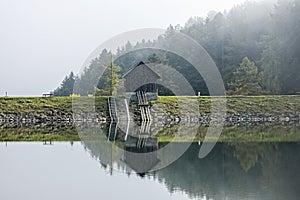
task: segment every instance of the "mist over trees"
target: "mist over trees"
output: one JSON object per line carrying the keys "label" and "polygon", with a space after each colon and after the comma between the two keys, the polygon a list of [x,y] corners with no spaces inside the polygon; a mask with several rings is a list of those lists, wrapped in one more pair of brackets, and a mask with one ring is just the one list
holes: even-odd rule
{"label": "mist over trees", "polygon": [[[230,11],[219,12],[211,11],[206,18],[198,17],[194,17],[189,19],[184,26],[174,26],[170,25],[163,36],[154,41],[147,41],[143,40],[134,45],[128,42],[118,49],[115,57],[119,58],[115,60],[116,65],[120,66],[119,75],[123,74],[130,68],[140,61],[155,63],[160,63],[171,66],[183,75],[191,84],[196,94],[199,92],[204,95],[209,95],[206,85],[201,76],[193,66],[184,59],[171,53],[160,50],[150,49],[139,49],[146,47],[162,42],[172,44],[177,44],[170,36],[175,32],[180,32],[186,34],[202,45],[212,58],[216,64],[222,76],[226,88],[229,94],[244,94],[248,95],[271,94],[294,94],[300,91],[300,11],[300,0],[280,0],[276,2],[266,1],[255,2],[249,1],[245,3],[234,7]],[[80,92],[83,95],[94,93],[96,88],[103,89],[105,76],[95,85],[93,80],[99,80],[100,74],[104,73],[101,68],[110,63],[111,53],[104,49],[101,54],[91,62],[90,66],[85,69],[78,79],[81,85]],[[125,56],[119,56],[129,51],[133,51]]]}

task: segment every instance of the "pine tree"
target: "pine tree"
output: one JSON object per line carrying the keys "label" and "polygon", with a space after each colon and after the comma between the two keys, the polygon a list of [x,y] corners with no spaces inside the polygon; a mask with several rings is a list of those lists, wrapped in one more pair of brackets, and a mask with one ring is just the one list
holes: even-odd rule
{"label": "pine tree", "polygon": [[111,64],[107,66],[107,67],[103,75],[100,79],[98,84],[97,87],[96,95],[101,96],[110,96],[115,95],[115,89],[118,84],[120,77],[121,76],[117,73],[121,71],[121,67],[118,66],[113,63],[113,61],[111,61]]}
{"label": "pine tree", "polygon": [[76,77],[72,71],[69,76],[66,76],[64,80],[62,82],[60,86],[61,87],[59,87],[52,93],[56,96],[68,96],[73,93],[73,89]]}
{"label": "pine tree", "polygon": [[230,83],[229,86],[230,90],[229,94],[246,95],[258,95],[262,93],[262,88],[260,84],[261,78],[261,76],[255,63],[251,61],[246,57],[245,57],[237,70],[233,73],[234,77],[234,82]]}

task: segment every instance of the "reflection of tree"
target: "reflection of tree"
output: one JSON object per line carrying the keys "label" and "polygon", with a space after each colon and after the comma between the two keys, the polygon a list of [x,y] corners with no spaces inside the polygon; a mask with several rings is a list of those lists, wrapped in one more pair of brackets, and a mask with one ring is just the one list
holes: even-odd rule
{"label": "reflection of tree", "polygon": [[[249,143],[218,143],[210,154],[203,159],[198,159],[199,146],[195,143],[177,160],[172,164],[165,168],[147,175],[152,177],[159,182],[165,185],[171,193],[175,191],[180,191],[184,192],[193,198],[206,196],[207,199],[246,199],[254,195],[255,199],[296,199],[299,194],[298,186],[300,183],[300,176],[298,172],[298,167],[300,163],[300,157],[298,154],[300,147],[297,143],[257,143],[251,142]],[[106,142],[105,136],[98,133],[86,133],[90,135],[95,134],[92,141],[85,140],[84,145],[93,157],[100,161],[104,168],[109,169],[113,165],[121,171],[132,173],[126,165],[121,159],[122,156],[117,148],[112,147],[110,143]],[[181,148],[182,143],[174,143],[173,150],[175,151]],[[163,143],[158,146],[162,147]]]}
{"label": "reflection of tree", "polygon": [[[172,192],[178,190],[182,191],[186,193],[191,197],[202,197],[205,195],[211,197],[219,191],[223,190],[224,183],[222,166],[221,161],[222,156],[223,155],[219,154],[221,145],[217,145],[216,149],[206,158],[202,160],[198,159],[197,155],[199,150],[198,145],[193,144],[185,154],[179,159],[171,165],[165,168],[160,171],[156,172],[157,179],[165,183],[169,191]],[[210,183],[213,183],[214,187],[211,187]]]}
{"label": "reflection of tree", "polygon": [[114,166],[117,166],[118,169],[122,171],[126,171],[126,166],[122,163],[121,159],[122,155],[120,150],[117,145],[113,144],[107,140],[105,129],[99,127],[97,128],[84,129],[80,131],[80,136],[83,142],[84,147],[88,150],[90,154],[94,159],[99,160],[100,164],[105,169],[109,169],[111,174],[113,171]]}
{"label": "reflection of tree", "polygon": [[234,143],[229,145],[234,146],[234,149],[233,156],[236,157],[245,172],[247,172],[252,168],[259,162],[265,166],[263,167],[269,167],[271,168],[276,165],[276,163],[278,155],[277,149],[277,144],[275,143],[256,143],[252,142],[248,143],[242,142],[244,143]]}
{"label": "reflection of tree", "polygon": [[248,145],[246,145],[242,143],[235,146],[235,151],[234,156],[239,160],[241,165],[245,171],[247,173],[250,168],[254,167],[258,160],[258,154],[257,149],[253,148],[251,148],[252,144]]}
{"label": "reflection of tree", "polygon": [[[165,184],[170,192],[178,190],[185,192],[191,197],[203,197],[204,195],[208,198],[217,199],[222,199],[226,197],[229,199],[236,199],[249,198],[250,195],[255,195],[255,199],[263,199],[267,198],[274,199],[293,199],[298,196],[298,192],[293,186],[299,184],[300,179],[294,176],[298,171],[295,166],[291,171],[286,171],[286,165],[296,166],[300,164],[300,156],[295,156],[294,151],[300,148],[296,144],[280,143],[258,143],[224,144],[219,143],[215,147],[213,151],[205,158],[201,160],[197,158],[199,147],[194,143],[187,152],[179,159],[171,165],[153,174],[160,182]],[[284,155],[280,155],[282,150],[285,150]],[[240,160],[237,160],[235,155],[239,155]],[[244,167],[249,169],[244,171]],[[290,193],[285,193],[286,189]],[[248,158],[253,160],[247,161]],[[245,152],[249,149],[249,153]],[[290,157],[293,159],[288,159]]]}

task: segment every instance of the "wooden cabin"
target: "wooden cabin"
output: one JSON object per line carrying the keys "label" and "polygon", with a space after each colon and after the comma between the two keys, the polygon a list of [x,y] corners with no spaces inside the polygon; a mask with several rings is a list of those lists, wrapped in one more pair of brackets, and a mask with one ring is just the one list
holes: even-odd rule
{"label": "wooden cabin", "polygon": [[132,95],[136,93],[138,91],[143,91],[147,96],[149,100],[152,100],[157,99],[157,88],[156,84],[157,80],[161,78],[157,73],[153,71],[150,67],[143,62],[142,61],[125,73],[122,77],[124,80],[125,92]]}

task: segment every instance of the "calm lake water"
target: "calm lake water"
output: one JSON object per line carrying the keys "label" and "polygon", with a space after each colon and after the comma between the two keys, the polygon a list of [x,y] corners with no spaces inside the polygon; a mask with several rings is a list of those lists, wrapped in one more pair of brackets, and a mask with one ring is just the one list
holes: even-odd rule
{"label": "calm lake water", "polygon": [[[300,143],[257,143],[253,142],[245,143],[218,143],[205,159],[198,159],[199,146],[197,143],[193,143],[187,151],[176,161],[167,167],[157,171],[144,174],[138,174],[125,168],[125,164],[113,158],[106,162],[99,149],[94,143],[74,142],[55,142],[50,145],[46,145],[42,142],[11,142],[7,143],[1,142],[0,147],[0,199],[6,200],[65,199],[79,200],[84,199],[108,199],[112,200],[123,199],[177,199],[181,200],[188,199],[271,199],[299,199],[300,193],[299,187],[300,183],[300,175],[299,171],[300,161]],[[180,144],[176,144],[180,148]]]}

